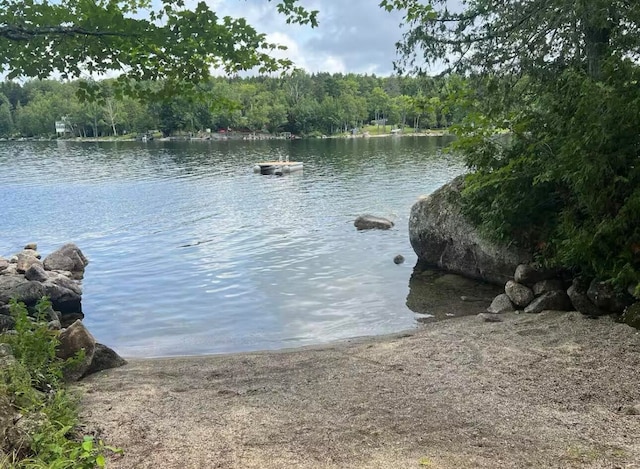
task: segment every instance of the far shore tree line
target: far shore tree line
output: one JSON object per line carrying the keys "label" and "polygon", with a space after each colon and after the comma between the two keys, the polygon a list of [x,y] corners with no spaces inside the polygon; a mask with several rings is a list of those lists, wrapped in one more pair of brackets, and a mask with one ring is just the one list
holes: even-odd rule
{"label": "far shore tree line", "polygon": [[313,75],[298,69],[287,75],[278,77],[212,78],[202,85],[197,97],[178,95],[152,100],[139,100],[133,97],[118,96],[113,79],[92,83],[102,89],[101,100],[82,100],[80,91],[84,81],[31,80],[23,84],[10,81],[0,82],[0,137],[56,137],[55,122],[65,122],[66,137],[108,137],[145,133],[157,129],[165,136],[227,131],[280,133],[287,132],[297,135],[332,135],[374,125],[376,130],[387,132],[394,128],[419,130],[444,128],[462,120],[460,109],[447,104],[453,88],[459,86],[460,78],[409,77],[319,73]]}

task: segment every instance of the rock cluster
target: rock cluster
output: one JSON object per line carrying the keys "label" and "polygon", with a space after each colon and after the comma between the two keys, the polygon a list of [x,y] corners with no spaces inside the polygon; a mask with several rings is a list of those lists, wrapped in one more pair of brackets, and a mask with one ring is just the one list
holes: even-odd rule
{"label": "rock cluster", "polygon": [[583,279],[577,278],[567,282],[558,271],[537,268],[528,264],[522,264],[517,266],[512,279],[508,280],[505,285],[505,292],[497,296],[486,311],[495,314],[517,311],[523,311],[527,313],[539,313],[545,310],[567,311],[576,310],[587,316],[593,317],[611,314],[620,314],[635,301],[631,295],[618,293],[607,283],[595,280],[586,283]]}
{"label": "rock cluster", "polygon": [[69,380],[76,380],[90,373],[125,364],[124,360],[109,348],[97,343],[81,321],[84,317],[81,301],[82,291],[81,281],[88,261],[80,249],[73,243],[66,244],[42,259],[35,243],[28,243],[23,250],[8,258],[0,257],[0,333],[13,328],[14,320],[10,313],[10,301],[14,299],[25,304],[30,313],[41,298],[46,296],[52,301],[47,320],[51,329],[60,330],[59,337],[60,343],[58,354],[59,358],[68,358],[75,355],[79,350],[84,350],[84,360],[65,377]]}

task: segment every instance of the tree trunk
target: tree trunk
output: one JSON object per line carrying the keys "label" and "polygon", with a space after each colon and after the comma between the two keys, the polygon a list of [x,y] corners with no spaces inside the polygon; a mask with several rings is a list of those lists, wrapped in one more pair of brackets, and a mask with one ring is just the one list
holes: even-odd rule
{"label": "tree trunk", "polygon": [[586,62],[586,66],[588,75],[595,80],[600,80],[602,71],[602,65],[609,52],[609,45],[610,37],[613,27],[613,16],[601,2],[594,0],[585,0],[581,7],[581,18],[582,32],[584,36],[584,47]]}

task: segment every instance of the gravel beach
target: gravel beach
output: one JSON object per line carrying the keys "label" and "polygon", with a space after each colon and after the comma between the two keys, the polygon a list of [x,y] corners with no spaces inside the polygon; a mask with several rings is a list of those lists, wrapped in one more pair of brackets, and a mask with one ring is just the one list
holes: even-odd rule
{"label": "gravel beach", "polygon": [[321,468],[640,468],[640,332],[609,318],[589,319],[576,312],[547,312],[538,315],[510,314],[500,316],[502,322],[486,322],[473,315],[430,324],[406,333],[290,350],[183,358],[131,360],[128,365],[92,376],[75,385],[82,395],[82,414],[87,429],[125,452],[109,458],[109,469],[174,468]]}

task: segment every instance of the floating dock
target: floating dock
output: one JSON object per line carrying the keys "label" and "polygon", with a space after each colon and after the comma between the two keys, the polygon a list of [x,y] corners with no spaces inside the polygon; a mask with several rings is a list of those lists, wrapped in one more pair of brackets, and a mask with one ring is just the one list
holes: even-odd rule
{"label": "floating dock", "polygon": [[253,169],[254,173],[259,173],[262,175],[281,175],[299,171],[303,169],[303,162],[277,161],[271,161],[269,162],[261,162],[256,164]]}

